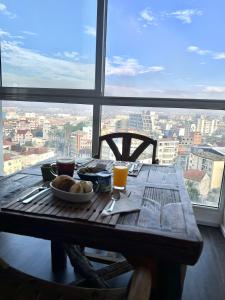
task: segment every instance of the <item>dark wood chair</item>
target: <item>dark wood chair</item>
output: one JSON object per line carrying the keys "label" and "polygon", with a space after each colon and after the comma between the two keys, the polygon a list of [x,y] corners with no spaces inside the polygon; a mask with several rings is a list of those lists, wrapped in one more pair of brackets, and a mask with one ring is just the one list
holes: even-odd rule
{"label": "dark wood chair", "polygon": [[17,270],[10,266],[0,258],[0,299],[3,300],[71,300],[84,300],[88,299],[97,300],[147,300],[150,298],[151,288],[151,273],[147,268],[143,267],[138,268],[134,273],[129,289],[125,288],[113,288],[105,289],[87,288],[50,282],[29,275]]}
{"label": "dark wood chair", "polygon": [[[128,133],[121,132],[117,133],[113,133],[105,135],[99,137],[99,142],[98,153],[93,158],[101,158],[101,152],[102,144],[105,140],[109,146],[115,156],[116,161],[128,161],[132,162],[136,161],[146,148],[151,145],[153,146],[152,161],[153,164],[158,164],[158,160],[156,159],[157,141],[146,136],[134,133]],[[97,260],[96,260],[96,256],[91,253],[86,253],[86,255],[90,260],[97,261],[101,263],[113,263],[113,261],[110,261],[111,257],[110,252],[106,252],[105,255],[98,255]],[[143,142],[135,149],[133,153],[130,153],[132,141],[132,139],[138,140]],[[121,154],[114,140],[118,138],[122,139],[122,152]],[[123,271],[127,272],[128,267],[128,263],[123,263],[124,270],[121,271],[120,267],[115,273],[116,275],[118,270],[122,273]],[[115,266],[116,271],[116,262],[118,263],[120,261],[117,256],[121,257],[119,253],[115,253],[116,257],[114,258]]]}
{"label": "dark wood chair", "polygon": [[[116,160],[119,161],[128,161],[133,162],[137,160],[138,158],[148,146],[153,145],[152,162],[154,164],[158,163],[157,158],[156,160],[157,141],[146,136],[134,133],[128,133],[120,132],[118,133],[113,133],[105,135],[99,137],[99,142],[98,153],[93,157],[98,158],[102,157],[101,156],[101,150],[103,141],[106,141],[115,156]],[[133,153],[130,153],[131,147],[132,139],[136,139],[142,141],[142,143],[135,149]],[[114,140],[119,138],[123,139],[122,140],[122,152],[121,154],[119,150]]]}

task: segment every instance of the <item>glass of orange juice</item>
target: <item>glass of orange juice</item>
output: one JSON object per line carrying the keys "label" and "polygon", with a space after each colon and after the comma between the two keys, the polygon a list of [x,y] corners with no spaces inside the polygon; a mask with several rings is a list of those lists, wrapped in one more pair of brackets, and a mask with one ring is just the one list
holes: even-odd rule
{"label": "glass of orange juice", "polygon": [[128,172],[128,167],[124,165],[115,165],[113,171],[113,188],[116,189],[124,190],[126,188]]}

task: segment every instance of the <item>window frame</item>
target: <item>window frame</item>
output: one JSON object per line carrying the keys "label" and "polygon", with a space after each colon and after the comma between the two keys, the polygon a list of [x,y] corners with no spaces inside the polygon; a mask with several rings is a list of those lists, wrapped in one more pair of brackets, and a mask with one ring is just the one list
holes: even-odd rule
{"label": "window frame", "polygon": [[[99,136],[101,131],[101,120],[102,106],[121,106],[144,107],[176,108],[218,110],[225,110],[225,100],[211,99],[195,99],[173,98],[138,97],[118,97],[104,95],[105,75],[106,42],[107,20],[107,0],[97,0],[96,40],[95,76],[95,87],[93,90],[73,89],[34,88],[18,87],[6,87],[2,86],[2,79],[1,56],[0,57],[0,112],[2,117],[2,100],[13,101],[44,102],[79,104],[88,104],[93,106],[93,119],[92,150],[93,155],[97,153]],[[206,223],[212,225],[217,225],[222,223],[224,207],[225,187],[225,170],[224,172],[221,187],[220,204],[218,209],[207,207],[201,207],[194,205],[194,209],[197,218],[202,223]],[[1,120],[0,125],[0,175],[2,170],[3,163],[3,146],[2,139],[3,125]],[[1,53],[1,43],[0,45],[0,55]]]}

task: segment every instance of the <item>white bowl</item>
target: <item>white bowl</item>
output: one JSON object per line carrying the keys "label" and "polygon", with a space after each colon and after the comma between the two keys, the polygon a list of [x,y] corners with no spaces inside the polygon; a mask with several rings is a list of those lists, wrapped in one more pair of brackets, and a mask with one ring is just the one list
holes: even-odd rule
{"label": "white bowl", "polygon": [[90,201],[91,198],[93,194],[93,189],[91,192],[87,193],[72,193],[61,190],[56,188],[50,182],[50,186],[52,190],[54,196],[60,199],[71,202],[76,203],[84,203]]}

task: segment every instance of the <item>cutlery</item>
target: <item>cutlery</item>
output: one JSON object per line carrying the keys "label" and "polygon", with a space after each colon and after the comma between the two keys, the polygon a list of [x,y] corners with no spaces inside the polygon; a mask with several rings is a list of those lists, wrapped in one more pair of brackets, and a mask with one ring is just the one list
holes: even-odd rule
{"label": "cutlery", "polygon": [[131,167],[128,172],[129,174],[133,174],[133,173],[138,171],[138,163],[132,163]]}
{"label": "cutlery", "polygon": [[30,197],[29,197],[22,201],[23,204],[27,204],[34,200],[37,196],[41,195],[47,191],[51,189],[49,188],[44,188],[44,189],[40,191],[34,195]]}
{"label": "cutlery", "polygon": [[128,174],[132,174],[134,169],[134,163],[132,163],[132,164],[128,172],[130,173]]}
{"label": "cutlery", "polygon": [[115,202],[119,200],[120,198],[120,194],[115,195],[117,196],[113,195],[112,195],[111,199],[112,201],[110,206],[108,207],[110,208],[105,209],[105,212],[108,213],[112,212],[114,208],[115,204]]}
{"label": "cutlery", "polygon": [[44,187],[37,187],[20,198],[19,199],[18,201],[22,201],[29,197],[30,196],[32,196],[34,192],[35,193],[37,191],[41,191],[47,188],[43,186]]}

